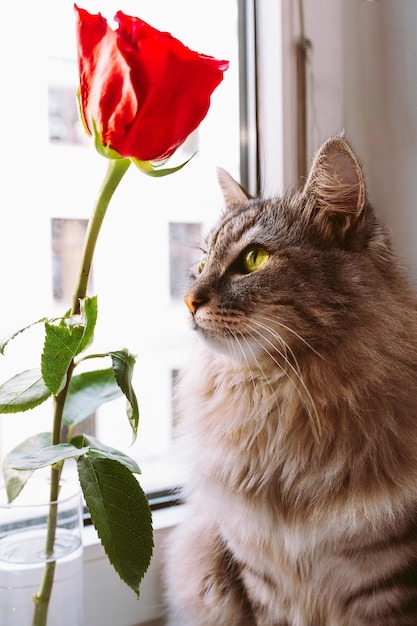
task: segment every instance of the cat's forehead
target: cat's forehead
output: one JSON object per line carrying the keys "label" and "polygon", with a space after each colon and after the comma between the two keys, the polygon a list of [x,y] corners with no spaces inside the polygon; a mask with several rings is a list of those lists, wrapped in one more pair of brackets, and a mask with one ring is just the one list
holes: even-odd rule
{"label": "cat's forehead", "polygon": [[210,249],[223,244],[231,245],[236,244],[243,245],[251,243],[255,237],[259,234],[262,229],[260,221],[260,217],[264,211],[264,202],[256,200],[235,208],[224,213],[209,234],[207,243]]}
{"label": "cat's forehead", "polygon": [[211,231],[207,239],[207,249],[223,254],[227,251],[238,251],[251,244],[267,245],[279,239],[279,231],[286,226],[281,222],[287,209],[282,199],[276,198],[272,200],[264,200],[256,199],[250,201],[246,204],[229,210],[223,214],[218,222]]}

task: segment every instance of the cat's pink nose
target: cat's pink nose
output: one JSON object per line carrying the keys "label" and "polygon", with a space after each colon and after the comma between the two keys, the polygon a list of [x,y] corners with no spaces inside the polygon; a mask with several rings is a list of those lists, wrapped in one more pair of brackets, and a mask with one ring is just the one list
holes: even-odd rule
{"label": "cat's pink nose", "polygon": [[184,301],[187,307],[193,315],[195,314],[199,306],[203,301],[201,298],[195,297],[196,296],[186,294],[184,297]]}

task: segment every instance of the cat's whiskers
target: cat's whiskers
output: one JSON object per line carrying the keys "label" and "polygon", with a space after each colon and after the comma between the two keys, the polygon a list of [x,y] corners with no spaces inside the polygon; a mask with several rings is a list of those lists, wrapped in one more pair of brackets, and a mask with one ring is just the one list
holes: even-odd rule
{"label": "cat's whiskers", "polygon": [[[279,408],[279,404],[276,392],[269,378],[262,367],[257,358],[247,338],[243,333],[239,333],[242,339],[246,343],[247,347],[250,352],[254,362],[263,378],[266,382],[270,389],[274,398],[275,404],[278,410]],[[255,382],[251,366],[247,359],[245,352],[239,342],[240,346],[247,364],[250,371],[254,387],[255,389]]]}
{"label": "cat's whiskers", "polygon": [[251,345],[244,333],[235,330],[223,320],[224,325],[230,334],[232,338],[231,340],[230,336],[227,340],[231,350],[237,361],[239,361],[239,355],[236,348],[236,344],[238,345],[244,361],[247,367],[250,377],[254,392],[258,391],[257,390],[253,368],[249,360],[245,349],[242,345],[242,341],[245,342],[247,350],[249,351],[252,360],[255,364],[258,371],[270,389],[272,393],[276,407],[279,409],[279,404],[275,389],[271,383],[268,376],[259,362]]}
{"label": "cat's whiskers", "polygon": [[[254,376],[251,367],[244,349],[243,348],[240,341],[240,337],[245,339],[243,335],[235,331],[225,322],[225,326],[232,337],[232,339],[228,338],[228,344],[237,361],[241,360],[240,359],[237,349],[237,345],[238,346],[248,369],[250,377],[254,390],[256,390],[256,386]],[[247,341],[246,342],[252,355],[256,360],[255,356]]]}
{"label": "cat's whiskers", "polygon": [[[318,439],[320,434],[318,431],[318,425],[320,424],[318,412],[310,392],[296,366],[293,365],[282,351],[274,344],[263,335],[260,331],[252,327],[248,322],[244,322],[247,328],[251,337],[283,372],[294,387],[299,395],[305,409],[310,418],[315,437]],[[272,353],[253,333],[255,333],[260,337],[276,351],[277,351],[293,373],[301,385],[302,389],[299,387],[280,362],[276,359]],[[281,339],[278,334],[276,338]],[[305,402],[307,397],[309,402]]]}
{"label": "cat's whiskers", "polygon": [[[294,353],[292,349],[279,333],[270,327],[256,320],[253,317],[249,320],[254,324],[255,324],[260,328],[266,331],[271,334],[273,338],[277,340],[282,346],[285,352],[285,360],[288,361],[287,352],[289,353],[293,360],[296,368],[299,373],[301,372],[299,364],[297,358]],[[267,340],[266,336],[262,335],[265,340]],[[271,345],[275,345],[269,341]]]}
{"label": "cat's whiskers", "polygon": [[293,329],[277,319],[269,316],[262,315],[257,313],[257,317],[277,325],[283,328],[292,334],[298,339],[315,354],[322,359],[324,359],[323,355],[318,352],[309,342]]}

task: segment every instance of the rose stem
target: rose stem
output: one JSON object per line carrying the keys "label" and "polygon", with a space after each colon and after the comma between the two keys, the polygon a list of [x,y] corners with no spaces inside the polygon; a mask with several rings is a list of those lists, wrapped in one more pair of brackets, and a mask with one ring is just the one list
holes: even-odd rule
{"label": "rose stem", "polygon": [[[111,199],[117,187],[132,162],[127,159],[111,159],[108,163],[107,171],[88,225],[80,267],[77,285],[74,294],[71,315],[77,315],[80,311],[80,303],[86,296],[88,281],[95,247],[104,218]],[[43,578],[39,591],[33,598],[35,606],[32,626],[46,626],[49,603],[53,585],[56,561],[48,561],[45,566]],[[59,492],[59,483],[63,464],[51,466],[50,502],[52,503],[49,510],[47,536],[45,553],[50,557],[53,553],[57,521],[57,503]],[[52,438],[52,444],[55,445],[61,442],[62,419],[64,407],[74,367],[74,361],[72,360],[67,371],[67,378],[65,386],[55,398],[55,403]]]}

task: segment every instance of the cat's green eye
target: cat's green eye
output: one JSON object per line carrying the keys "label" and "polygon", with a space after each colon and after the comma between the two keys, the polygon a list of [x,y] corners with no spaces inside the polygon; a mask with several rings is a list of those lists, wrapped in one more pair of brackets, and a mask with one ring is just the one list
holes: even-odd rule
{"label": "cat's green eye", "polygon": [[207,253],[204,253],[200,261],[198,269],[199,273],[201,273],[204,269],[206,265],[207,261],[207,257],[208,257]]}
{"label": "cat's green eye", "polygon": [[245,270],[250,273],[260,269],[264,266],[270,256],[266,249],[260,246],[253,246],[246,251],[243,257],[243,266]]}

